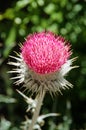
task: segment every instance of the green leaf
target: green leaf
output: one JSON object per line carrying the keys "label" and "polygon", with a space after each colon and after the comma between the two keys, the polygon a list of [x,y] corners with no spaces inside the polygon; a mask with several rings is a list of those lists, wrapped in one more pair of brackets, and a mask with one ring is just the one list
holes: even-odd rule
{"label": "green leaf", "polygon": [[3,53],[4,57],[7,57],[9,54],[11,50],[15,45],[16,33],[16,27],[14,25],[9,31],[9,33],[6,40],[5,41],[5,49]]}
{"label": "green leaf", "polygon": [[[55,8],[55,4],[51,3],[49,4],[48,5],[48,6],[44,8],[44,11],[48,14],[50,14],[54,12]],[[58,7],[58,6],[57,5],[57,7]]]}
{"label": "green leaf", "polygon": [[10,8],[6,10],[6,11],[3,15],[3,17],[9,19],[13,19],[15,17],[14,10],[13,8]]}
{"label": "green leaf", "polygon": [[73,11],[77,12],[81,11],[82,7],[80,4],[76,4],[73,8]]}
{"label": "green leaf", "polygon": [[19,0],[16,4],[16,10],[20,10],[26,6],[30,3],[30,0]]}
{"label": "green leaf", "polygon": [[0,130],[9,130],[9,129],[11,126],[11,122],[6,120],[7,119],[1,118],[0,126]]}
{"label": "green leaf", "polygon": [[21,130],[15,126],[12,126],[12,123],[4,118],[2,116],[0,123],[0,130]]}
{"label": "green leaf", "polygon": [[16,99],[10,97],[2,94],[0,94],[0,102],[3,103],[15,103],[16,101]]}

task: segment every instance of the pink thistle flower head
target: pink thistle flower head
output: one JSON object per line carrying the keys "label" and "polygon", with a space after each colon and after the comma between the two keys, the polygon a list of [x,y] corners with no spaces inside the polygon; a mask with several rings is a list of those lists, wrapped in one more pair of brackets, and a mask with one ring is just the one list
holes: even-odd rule
{"label": "pink thistle flower head", "polygon": [[29,35],[23,45],[21,50],[22,50],[21,52],[23,59],[29,68],[33,70],[35,72],[41,74],[45,74],[54,72],[59,71],[63,64],[66,63],[70,55],[71,54],[69,50],[70,48],[69,44],[65,44],[65,39],[60,36],[55,36],[53,33],[49,32],[39,32],[41,33],[36,33],[32,35]]}
{"label": "pink thistle flower head", "polygon": [[17,57],[11,56],[9,56],[17,61],[15,62],[9,62],[10,65],[14,65],[16,68],[9,72],[11,73],[15,73],[18,75],[10,79],[16,79],[15,83],[18,85],[19,84],[24,83],[24,85],[30,92],[30,89],[33,93],[36,92],[36,93],[42,90],[48,91],[51,93],[56,93],[57,91],[61,92],[61,89],[72,87],[72,84],[70,83],[64,78],[65,76],[71,69],[76,68],[76,66],[72,66],[72,62],[77,58],[69,59],[71,54],[70,48],[70,44],[62,37],[57,35],[55,35],[51,32],[47,31],[48,32],[43,32],[35,33],[31,35],[28,35],[26,39],[21,48],[21,50],[20,54],[17,54]]}

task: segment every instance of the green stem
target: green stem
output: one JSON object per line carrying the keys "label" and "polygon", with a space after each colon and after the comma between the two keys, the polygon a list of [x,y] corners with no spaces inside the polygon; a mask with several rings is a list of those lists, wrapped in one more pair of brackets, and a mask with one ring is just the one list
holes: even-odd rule
{"label": "green stem", "polygon": [[40,92],[40,93],[37,98],[38,98],[37,103],[37,105],[34,113],[32,119],[30,126],[29,125],[29,130],[33,130],[33,128],[36,122],[39,115],[39,113],[41,108],[42,102],[44,98],[45,94],[45,92]]}

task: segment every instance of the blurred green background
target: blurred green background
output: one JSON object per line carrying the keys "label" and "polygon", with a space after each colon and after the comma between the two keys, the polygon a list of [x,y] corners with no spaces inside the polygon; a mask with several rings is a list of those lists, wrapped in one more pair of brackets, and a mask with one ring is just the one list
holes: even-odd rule
{"label": "blurred green background", "polygon": [[13,81],[12,81],[8,79],[12,76],[8,74],[7,75],[7,71],[11,69],[7,64],[9,55],[14,55],[16,54],[12,51],[19,51],[19,49],[18,44],[23,42],[25,37],[29,34],[31,33],[38,32],[45,30],[49,30],[55,33],[63,36],[71,42],[73,53],[72,57],[78,56],[78,58],[75,64],[81,66],[77,69],[73,69],[68,75],[67,78],[74,86],[74,88],[69,90],[63,91],[63,96],[59,95],[55,97],[52,98],[49,94],[46,95],[43,106],[41,111],[43,114],[46,113],[54,112],[61,113],[61,116],[53,118],[49,118],[45,119],[45,125],[43,126],[43,130],[86,130],[86,0],[12,0],[0,0],[0,130],[21,130],[20,128],[21,122],[25,120],[25,115],[29,116],[25,111],[27,107],[27,105],[23,98],[16,92],[16,88],[19,88],[21,91],[21,86],[17,86],[13,85]]}

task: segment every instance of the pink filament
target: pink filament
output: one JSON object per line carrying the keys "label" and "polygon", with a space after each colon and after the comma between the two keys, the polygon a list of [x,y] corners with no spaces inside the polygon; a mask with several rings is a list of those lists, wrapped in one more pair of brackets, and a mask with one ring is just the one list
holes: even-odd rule
{"label": "pink filament", "polygon": [[59,70],[64,63],[66,63],[66,62],[71,54],[70,49],[70,48],[69,44],[65,44],[65,42],[66,42],[64,38],[60,36],[56,36],[52,33],[48,31],[49,32],[42,32],[33,34],[28,36],[21,49],[21,53],[24,61],[30,69],[31,69],[37,73],[44,74],[50,73],[54,72],[59,71]]}

